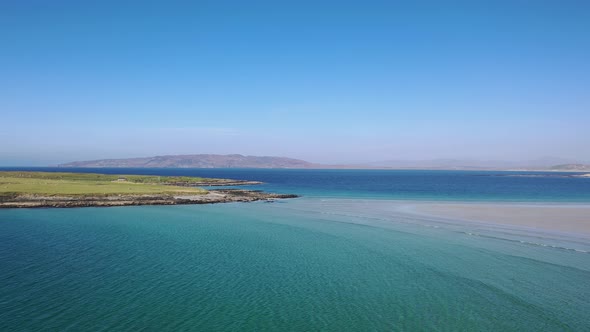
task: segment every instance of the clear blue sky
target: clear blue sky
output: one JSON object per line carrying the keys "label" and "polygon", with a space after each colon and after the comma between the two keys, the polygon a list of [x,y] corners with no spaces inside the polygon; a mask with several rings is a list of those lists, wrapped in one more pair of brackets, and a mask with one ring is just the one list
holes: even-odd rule
{"label": "clear blue sky", "polygon": [[0,4],[0,165],[40,165],[76,160],[173,154],[213,153],[287,156],[328,163],[405,159],[451,158],[525,160],[548,155],[590,161],[590,1],[355,1],[233,1],[46,1],[4,0]]}

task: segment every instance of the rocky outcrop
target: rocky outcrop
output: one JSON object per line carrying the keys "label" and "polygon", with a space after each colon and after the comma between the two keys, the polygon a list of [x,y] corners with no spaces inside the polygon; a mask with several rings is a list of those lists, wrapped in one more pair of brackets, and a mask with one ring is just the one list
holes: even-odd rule
{"label": "rocky outcrop", "polygon": [[188,187],[192,187],[197,186],[201,187],[220,186],[228,186],[251,185],[256,185],[263,184],[263,182],[257,181],[240,180],[222,179],[212,179],[208,181],[207,180],[201,181],[197,183],[191,182],[181,182],[183,181],[160,183],[166,185]]}
{"label": "rocky outcrop", "polygon": [[52,208],[89,207],[135,206],[133,205],[170,205],[193,204],[207,204],[237,202],[243,202],[264,201],[271,202],[278,199],[295,198],[300,196],[291,194],[282,194],[268,193],[256,190],[226,189],[216,189],[200,195],[177,195],[177,196],[161,194],[153,195],[124,195],[102,196],[61,196],[23,195],[5,196],[0,199],[0,208]]}

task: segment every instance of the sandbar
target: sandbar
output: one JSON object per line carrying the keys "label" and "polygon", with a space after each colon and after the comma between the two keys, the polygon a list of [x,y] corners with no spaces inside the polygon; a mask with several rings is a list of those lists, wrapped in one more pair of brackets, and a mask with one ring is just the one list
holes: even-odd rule
{"label": "sandbar", "polygon": [[426,202],[418,202],[406,205],[405,210],[420,215],[465,221],[526,227],[544,230],[590,235],[590,204],[573,204],[539,203],[530,204],[526,203],[474,203],[444,202],[440,203]]}

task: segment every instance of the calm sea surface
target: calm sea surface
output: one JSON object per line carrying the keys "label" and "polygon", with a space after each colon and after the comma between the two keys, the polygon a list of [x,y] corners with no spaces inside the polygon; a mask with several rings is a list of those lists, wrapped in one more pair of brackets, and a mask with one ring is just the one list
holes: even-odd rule
{"label": "calm sea surface", "polygon": [[[202,331],[272,330],[387,331],[590,331],[590,244],[586,238],[537,233],[416,218],[393,209],[408,200],[503,201],[590,203],[590,179],[573,178],[557,173],[402,171],[191,169],[76,169],[76,171],[139,174],[184,175],[260,180],[267,183],[256,188],[273,191],[303,194],[303,198],[270,203],[99,208],[0,210],[0,331],[44,330],[51,331],[105,330]],[[70,171],[56,168],[35,170]]]}
{"label": "calm sea surface", "polygon": [[133,168],[0,168],[0,170],[26,170],[120,174],[142,174],[195,176],[257,180],[266,183],[252,188],[265,190],[296,193],[309,197],[337,197],[417,200],[508,201],[590,202],[590,178],[571,178],[572,173],[547,172],[442,171],[388,170],[317,170],[277,169],[183,169]]}

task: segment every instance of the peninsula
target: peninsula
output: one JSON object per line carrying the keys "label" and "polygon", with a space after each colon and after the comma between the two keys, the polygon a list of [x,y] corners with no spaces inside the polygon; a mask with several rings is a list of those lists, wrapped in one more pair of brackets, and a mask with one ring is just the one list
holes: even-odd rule
{"label": "peninsula", "polygon": [[254,181],[176,176],[128,175],[118,175],[86,173],[38,172],[22,172],[0,172],[0,208],[70,207],[152,205],[201,204],[236,202],[271,201],[277,199],[298,197],[297,195],[268,193],[257,190],[227,189],[205,189],[201,187],[248,185],[260,184],[262,182]]}

